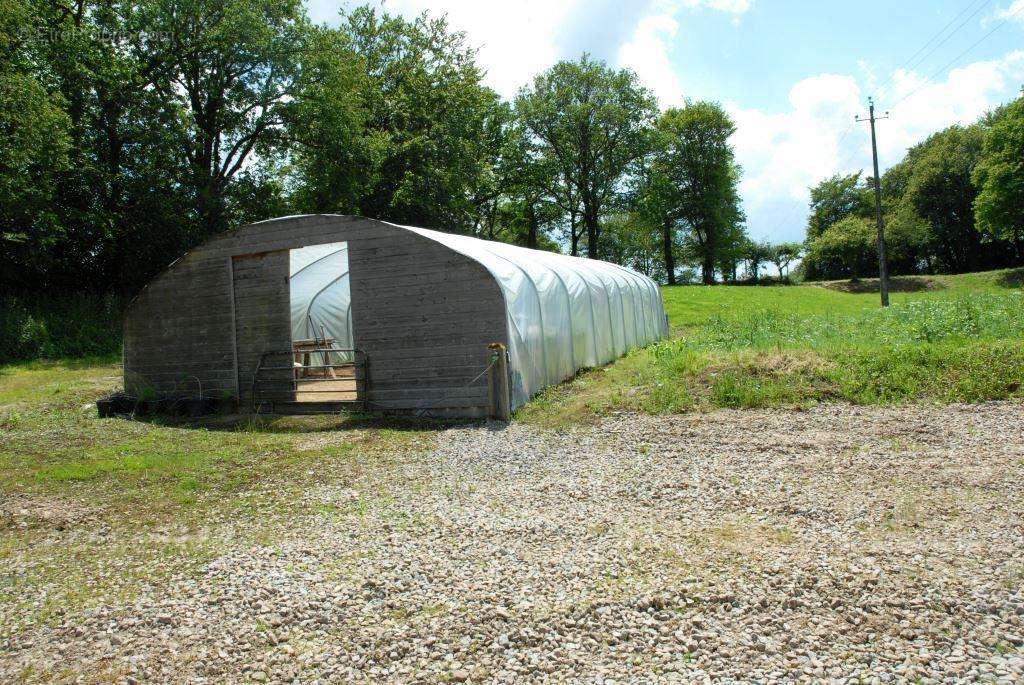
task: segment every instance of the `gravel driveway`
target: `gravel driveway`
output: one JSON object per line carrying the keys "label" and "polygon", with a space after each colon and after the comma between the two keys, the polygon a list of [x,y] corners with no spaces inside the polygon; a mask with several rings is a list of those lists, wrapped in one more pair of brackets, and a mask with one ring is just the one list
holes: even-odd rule
{"label": "gravel driveway", "polygon": [[446,430],[434,451],[398,458],[372,501],[349,487],[323,486],[307,492],[306,515],[283,526],[266,546],[233,548],[196,571],[151,586],[128,604],[108,606],[0,641],[0,681],[9,682],[30,667],[35,674],[85,674],[85,680],[177,682],[450,681],[690,682],[695,681],[1024,682],[1024,407],[1017,402],[967,406],[880,408],[822,406],[809,411],[730,411],[669,417],[620,415],[572,433],[548,433],[518,424],[502,430],[479,427]]}

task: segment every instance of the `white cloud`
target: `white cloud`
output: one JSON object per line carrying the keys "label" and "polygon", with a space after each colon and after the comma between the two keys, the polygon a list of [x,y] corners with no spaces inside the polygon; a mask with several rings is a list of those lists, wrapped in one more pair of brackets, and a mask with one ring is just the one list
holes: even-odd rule
{"label": "white cloud", "polygon": [[[829,175],[871,169],[870,142],[867,124],[853,124],[853,116],[866,114],[865,94],[853,76],[819,75],[799,81],[789,92],[789,110],[779,113],[729,106],[739,129],[733,140],[744,174],[741,190],[753,234],[760,236],[778,229],[789,231],[770,238],[800,238],[791,232],[803,219],[809,187]],[[878,124],[879,156],[883,170],[902,159],[907,149],[932,133],[955,123],[972,124],[986,111],[1013,96],[1016,85],[1024,75],[1024,51],[1014,51],[996,60],[977,62],[950,72],[943,81],[931,82],[915,72],[894,72],[891,87],[880,98],[877,114],[882,117],[890,107],[889,117]],[[779,205],[785,198],[797,220],[786,227],[780,226]]]}
{"label": "white cloud", "polygon": [[[515,3],[482,2],[477,0],[385,0],[381,3],[388,11],[412,18],[427,10],[433,15],[446,14],[453,28],[466,32],[470,44],[479,48],[479,63],[487,70],[486,82],[503,96],[511,97],[537,74],[561,59],[579,56],[565,54],[566,47],[577,39],[590,41],[583,47],[593,53],[606,53],[620,65],[633,68],[666,105],[679,105],[683,92],[670,57],[671,42],[678,30],[677,14],[685,8],[719,11],[737,18],[751,8],[754,0],[651,0],[644,6],[608,0],[608,5],[599,7],[583,0],[521,0]],[[340,9],[351,5],[341,0],[306,0],[311,16],[318,21],[336,22]],[[624,22],[625,31],[609,31],[592,23]],[[603,40],[621,44],[609,46],[588,44]]]}
{"label": "white cloud", "polygon": [[884,140],[880,137],[880,154],[884,164],[895,163],[905,150],[929,134],[954,123],[969,124],[1011,94],[1024,73],[1024,51],[1018,50],[1005,55],[1000,59],[976,62],[951,71],[943,81],[931,82],[913,72],[898,71],[894,76],[890,93],[880,101],[881,108],[892,108],[890,121],[886,122],[886,136]]}
{"label": "white cloud", "polygon": [[693,8],[704,7],[736,15],[742,14],[749,10],[753,4],[753,0],[682,0],[682,5]]}
{"label": "white cloud", "polygon": [[[560,59],[558,35],[570,13],[583,0],[521,0],[515,3],[482,2],[478,0],[446,0],[442,3],[425,0],[387,0],[384,6],[390,12],[413,18],[426,11],[436,16],[446,13],[452,28],[466,32],[469,44],[479,48],[479,64],[487,71],[485,82],[503,96],[510,98],[536,75]],[[329,0],[307,0],[313,19],[331,21],[337,17],[338,9],[347,4]]]}
{"label": "white cloud", "polygon": [[668,44],[678,31],[678,22],[669,14],[655,14],[646,17],[640,21],[632,38],[619,49],[618,61],[621,66],[633,69],[644,84],[653,90],[663,108],[682,105],[683,91],[677,71],[670,58]]}
{"label": "white cloud", "polygon": [[756,109],[746,109],[733,105],[727,106],[737,125],[737,132],[733,139],[739,163],[745,168],[741,191],[749,211],[767,201],[782,197],[796,200],[805,198],[807,187],[833,172],[840,162],[841,151],[839,146],[841,133],[848,128],[860,106],[861,91],[853,76],[824,74],[801,80],[789,92],[790,111],[775,114]]}
{"label": "white cloud", "polygon": [[[870,168],[870,148],[866,124],[853,124],[853,116],[865,113],[866,94],[874,91],[879,80],[890,84],[879,96],[879,109],[892,108],[891,118],[879,124],[880,155],[883,168],[900,160],[907,148],[950,123],[970,123],[988,109],[1013,96],[1024,73],[1024,50],[1011,52],[1000,59],[977,62],[950,72],[941,80],[932,83],[916,72],[876,73],[862,60],[857,74],[820,74],[799,81],[790,89],[788,107],[778,112],[727,104],[739,127],[733,142],[744,173],[741,189],[753,234],[759,237],[787,228],[771,238],[799,239],[809,187],[831,174]],[[754,0],[646,0],[642,5],[603,0],[599,7],[591,0],[524,0],[518,3],[491,3],[478,0],[386,0],[387,10],[411,18],[428,9],[432,14],[446,13],[453,28],[467,32],[470,44],[479,47],[479,62],[487,71],[486,82],[507,99],[536,75],[578,48],[608,55],[610,61],[635,70],[643,83],[655,92],[662,107],[679,106],[685,94],[680,71],[671,54],[685,10],[721,11],[736,21],[753,6]],[[320,21],[335,21],[340,3],[336,0],[308,0],[311,16]],[[1024,21],[1024,0],[1014,0],[995,16]]]}
{"label": "white cloud", "polygon": [[996,9],[995,16],[1000,19],[1011,19],[1024,23],[1024,0],[1014,0],[1008,7]]}
{"label": "white cloud", "polygon": [[638,75],[643,83],[653,90],[663,108],[682,105],[684,93],[679,75],[671,57],[671,45],[678,32],[679,24],[677,17],[683,8],[696,9],[705,8],[733,15],[735,21],[752,6],[754,0],[656,0],[652,5],[652,11],[638,21],[632,36],[619,47],[617,59],[619,65],[633,69]]}
{"label": "white cloud", "polygon": [[719,11],[732,15],[732,23],[737,26],[740,22],[740,17],[752,7],[754,0],[681,0],[681,6],[691,8],[705,8]]}

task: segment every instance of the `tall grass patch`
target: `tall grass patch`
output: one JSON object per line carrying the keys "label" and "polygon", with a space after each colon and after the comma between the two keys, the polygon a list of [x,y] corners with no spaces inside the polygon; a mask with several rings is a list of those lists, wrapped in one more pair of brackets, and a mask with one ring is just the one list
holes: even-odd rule
{"label": "tall grass patch", "polygon": [[962,340],[944,342],[856,349],[846,353],[842,364],[835,365],[830,375],[838,387],[840,396],[852,402],[863,404],[887,403],[922,398],[945,402],[975,402],[1021,396],[1024,385],[1024,344],[1020,341],[996,341],[965,345]]}
{"label": "tall grass patch", "polygon": [[671,413],[720,407],[743,408],[808,405],[815,402],[837,400],[866,404],[919,400],[971,402],[1024,396],[1024,292],[997,273],[942,277],[942,288],[896,294],[889,309],[878,308],[877,295],[845,292],[813,286],[752,288],[734,287],[676,287],[663,290],[672,336],[602,369],[589,371],[567,384],[547,391],[520,412],[521,418],[559,427],[619,410]]}
{"label": "tall grass patch", "polygon": [[922,342],[927,343],[956,339],[968,341],[1024,338],[1024,291],[1001,294],[963,295],[948,299],[932,299],[901,302],[886,309],[877,308],[854,313],[838,313],[827,310],[816,315],[788,313],[770,310],[761,310],[738,316],[714,313],[703,326],[693,327],[671,342],[697,350],[778,349],[828,349],[836,347],[875,345],[890,347]]}

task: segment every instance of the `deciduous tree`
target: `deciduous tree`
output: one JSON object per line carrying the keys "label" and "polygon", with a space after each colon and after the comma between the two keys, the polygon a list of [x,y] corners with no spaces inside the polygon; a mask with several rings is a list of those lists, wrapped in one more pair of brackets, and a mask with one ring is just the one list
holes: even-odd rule
{"label": "deciduous tree", "polygon": [[973,173],[973,181],[978,190],[974,205],[980,231],[997,240],[1005,240],[1013,244],[1018,265],[1024,265],[1024,97],[1005,109],[985,135],[982,157]]}
{"label": "deciduous tree", "polygon": [[135,48],[142,60],[145,55],[159,55],[152,82],[167,107],[182,113],[189,132],[184,152],[190,170],[188,182],[195,196],[196,209],[203,232],[208,235],[225,229],[227,188],[259,148],[269,151],[282,142],[286,110],[297,93],[296,86],[309,25],[300,0],[148,0],[140,4],[138,20],[139,36]]}
{"label": "deciduous tree", "polygon": [[814,240],[834,224],[850,215],[866,218],[873,216],[874,207],[871,186],[862,180],[860,172],[854,174],[844,175],[836,175],[822,181],[810,190],[810,214],[808,219],[807,234],[808,241]]}
{"label": "deciduous tree", "polygon": [[780,280],[788,277],[790,265],[803,254],[804,246],[798,242],[783,242],[772,246],[769,261],[776,266]]}
{"label": "deciduous tree", "polygon": [[868,219],[854,215],[850,215],[832,224],[820,235],[808,243],[805,261],[810,265],[815,265],[816,273],[832,279],[874,276],[878,274],[876,231],[874,223]]}
{"label": "deciduous tree", "polygon": [[759,282],[761,267],[772,260],[774,253],[773,246],[765,240],[755,240],[749,239],[744,242],[742,250],[743,257],[747,265],[746,269],[750,278],[755,284]]}
{"label": "deciduous tree", "polygon": [[723,257],[732,257],[742,244],[744,216],[740,206],[738,190],[739,171],[729,139],[735,131],[735,125],[726,112],[716,103],[689,101],[683,109],[669,109],[659,117],[657,128],[659,144],[651,166],[652,176],[649,184],[652,209],[660,213],[663,244],[676,239],[668,233],[681,233],[679,241],[686,254],[700,264],[705,285],[713,283],[716,266],[721,264]]}
{"label": "deciduous tree", "polygon": [[537,153],[557,166],[562,180],[568,188],[564,195],[577,198],[586,235],[588,257],[600,258],[600,219],[622,189],[622,182],[628,168],[643,156],[647,148],[650,127],[657,109],[653,97],[639,82],[635,74],[627,70],[612,70],[602,62],[585,55],[577,61],[563,61],[536,77],[531,85],[521,91],[516,101],[516,111],[532,138]]}
{"label": "deciduous tree", "polygon": [[352,48],[365,64],[366,80],[362,98],[365,104],[364,135],[376,161],[369,171],[370,181],[358,204],[359,212],[367,216],[470,233],[479,223],[480,213],[495,191],[491,183],[497,150],[508,119],[508,108],[495,93],[481,83],[482,73],[475,61],[475,53],[462,33],[451,30],[445,18],[425,14],[412,21],[363,6],[347,15],[341,29],[349,37]]}

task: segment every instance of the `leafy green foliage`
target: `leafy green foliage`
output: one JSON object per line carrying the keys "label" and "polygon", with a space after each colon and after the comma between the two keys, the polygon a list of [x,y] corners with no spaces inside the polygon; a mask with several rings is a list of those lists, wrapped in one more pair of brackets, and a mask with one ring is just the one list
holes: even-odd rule
{"label": "leafy green foliage", "polygon": [[615,263],[625,265],[647,275],[657,281],[664,281],[666,277],[666,267],[663,257],[660,232],[642,218],[634,214],[622,213],[610,216],[603,221],[601,230],[605,254],[605,258]]}
{"label": "leafy green foliage", "polygon": [[753,283],[759,283],[762,267],[773,259],[776,249],[771,243],[763,240],[752,240],[748,239],[743,244],[741,254],[747,265],[746,269],[749,276]]}
{"label": "leafy green foliage", "polygon": [[[948,127],[910,149],[904,160],[890,168],[882,179],[882,195],[890,273],[900,274],[961,272],[1024,264],[1024,226],[1021,153],[1024,146],[1020,100],[983,116],[977,125]],[[811,211],[807,231],[807,255],[801,267],[807,280],[876,276],[877,268],[865,253],[869,249],[862,223],[845,219],[874,220],[870,183],[862,183],[858,174],[826,179],[811,190]]]}
{"label": "leafy green foliage", "polygon": [[616,71],[584,54],[579,60],[560,62],[536,77],[530,86],[522,90],[516,100],[516,111],[530,137],[534,154],[555,168],[568,189],[562,192],[576,198],[586,235],[588,255],[592,258],[601,257],[600,218],[615,199],[625,172],[646,153],[649,142],[649,128],[656,111],[655,99],[639,82],[635,74],[626,70]]}
{"label": "leafy green foliage", "polygon": [[291,153],[292,203],[304,211],[320,213],[355,213],[368,184],[373,183],[376,177],[372,171],[380,165],[384,144],[365,131],[368,114],[361,95],[369,88],[364,61],[355,52],[345,32],[315,26],[306,38],[308,48],[301,56],[295,87],[295,98],[285,111],[285,129]]}
{"label": "leafy green foliage", "polygon": [[60,358],[107,357],[119,354],[121,349],[121,300],[111,296],[100,298],[67,296],[55,298],[37,295],[29,300],[23,301],[8,297],[0,298],[0,364],[21,360],[40,358],[55,359]]}
{"label": "leafy green foliage", "polygon": [[[364,109],[362,126],[363,146],[370,151],[370,168],[356,170],[369,178],[356,203],[358,212],[367,216],[470,233],[477,223],[481,195],[485,195],[508,122],[508,110],[495,93],[481,84],[481,72],[464,35],[450,30],[445,19],[422,16],[412,22],[362,6],[349,14],[340,30],[365,66],[366,78],[359,93]],[[331,99],[324,106],[334,107]]]}
{"label": "leafy green foliage", "polygon": [[70,120],[63,110],[60,98],[47,92],[32,75],[21,73],[0,73],[0,245],[3,249],[0,258],[0,270],[10,274],[20,260],[31,255],[30,242],[34,250],[47,249],[58,230],[59,218],[51,207],[54,197],[54,181],[67,166],[68,158]]}
{"label": "leafy green foliage", "polygon": [[[508,108],[509,125],[491,176],[492,181],[485,187],[491,194],[483,196],[479,235],[488,239],[494,239],[504,232],[502,239],[531,248],[537,248],[543,243],[554,246],[549,234],[562,223],[567,213],[575,212],[572,198],[566,199],[564,186],[560,183],[557,165],[549,158],[535,154],[532,137],[520,121],[515,120],[515,112]],[[570,241],[574,256],[578,251],[578,233],[574,225],[569,227]]]}
{"label": "leafy green foliage", "polygon": [[716,267],[725,275],[732,274],[746,244],[738,191],[739,171],[729,139],[735,132],[735,124],[721,106],[713,102],[687,102],[683,109],[669,109],[660,116],[656,125],[655,145],[640,192],[640,206],[652,222],[661,227],[666,263],[675,266],[673,254],[677,245],[686,259],[700,264],[704,284],[714,283]]}
{"label": "leafy green foliage", "polygon": [[982,160],[974,170],[973,181],[979,191],[974,207],[977,217],[979,231],[994,239],[1012,243],[1018,262],[1024,264],[1024,99],[1019,99],[1004,110],[986,135],[984,144]]}
{"label": "leafy green foliage", "polygon": [[908,154],[912,169],[904,198],[929,225],[931,242],[938,258],[946,269],[953,272],[972,271],[981,264],[981,236],[974,225],[973,206],[976,191],[971,181],[971,175],[981,156],[983,133],[979,126],[964,128],[955,126],[934,135],[911,150]]}
{"label": "leafy green foliage", "polygon": [[[41,122],[63,117],[65,133],[53,130],[52,141],[66,140],[66,163],[38,179],[37,194],[47,199],[47,206],[27,228],[27,238],[4,251],[14,266],[2,269],[5,290],[34,292],[131,291],[199,239],[185,153],[189,144],[183,112],[162,96],[157,84],[169,59],[166,51],[141,49],[139,43],[153,34],[146,20],[157,4],[81,2],[69,7],[61,3],[26,3],[18,53],[23,59],[12,64],[40,84],[52,106],[60,109],[59,117],[40,117]],[[11,140],[39,163],[49,160],[17,138]],[[18,219],[16,212],[0,206],[0,223]]]}
{"label": "leafy green foliage", "polygon": [[878,274],[877,255],[876,228],[873,222],[858,216],[847,216],[827,228],[814,240],[810,243],[807,253],[807,263],[814,266],[808,269],[808,276],[826,274],[831,278],[858,277]]}
{"label": "leafy green foliage", "polygon": [[[354,213],[540,247],[608,257],[672,282],[690,280],[698,267],[705,282],[736,281],[744,260],[750,269],[770,259],[783,277],[799,250],[748,249],[737,189],[740,172],[729,143],[735,125],[718,104],[694,101],[658,116],[654,99],[633,74],[588,57],[561,62],[539,76],[509,104],[484,85],[471,38],[451,29],[444,17],[405,18],[366,6],[344,11],[340,27],[314,26],[299,0],[145,0],[138,2],[0,0],[0,285],[4,292],[128,297],[172,261],[213,233],[272,215],[312,212]],[[893,272],[904,274],[1017,264],[1021,259],[1020,106],[1010,105],[992,113],[975,126],[950,128],[917,146],[885,176],[882,187]],[[856,175],[829,178],[813,190],[804,275],[814,278],[873,275],[872,242],[863,221],[871,218],[870,184]],[[92,347],[45,343],[36,323],[41,311],[19,309],[18,349],[82,354]]]}
{"label": "leafy green foliage", "polygon": [[871,218],[874,214],[874,207],[871,187],[862,180],[860,172],[848,175],[837,175],[824,180],[810,190],[810,215],[808,220],[807,233],[808,243],[822,235],[831,227],[840,221],[849,217]]}
{"label": "leafy green foliage", "polygon": [[194,194],[199,222],[205,237],[225,229],[227,188],[259,146],[269,151],[277,144],[288,104],[294,96],[299,69],[299,55],[304,48],[307,22],[300,0],[153,0],[139,4],[139,23],[143,29],[133,47],[140,62],[155,54],[157,58],[150,84],[161,96],[162,106],[179,113],[185,128],[186,142],[183,151],[188,167],[187,181]]}
{"label": "leafy green foliage", "polygon": [[804,247],[801,243],[795,242],[782,242],[771,247],[769,261],[776,266],[778,273],[778,278],[781,280],[789,277],[789,268],[792,263],[804,255]]}

